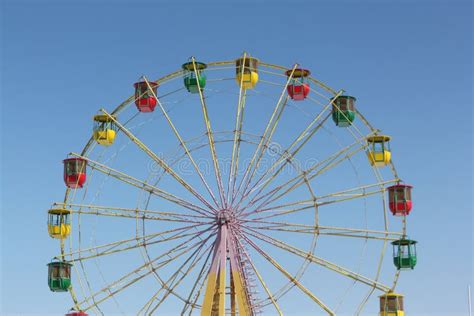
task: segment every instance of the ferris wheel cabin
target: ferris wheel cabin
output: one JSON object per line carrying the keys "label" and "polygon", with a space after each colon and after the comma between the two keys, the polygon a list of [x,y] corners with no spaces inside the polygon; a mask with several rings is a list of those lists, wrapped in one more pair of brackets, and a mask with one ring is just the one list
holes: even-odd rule
{"label": "ferris wheel cabin", "polygon": [[86,171],[87,161],[83,159],[79,158],[70,158],[63,160],[64,168],[63,178],[65,183],[68,188],[82,188],[86,180]]}
{"label": "ferris wheel cabin", "polygon": [[206,76],[203,71],[208,66],[204,63],[191,61],[182,65],[182,69],[184,70],[184,84],[189,93],[199,93],[199,89],[203,89],[206,84]]}
{"label": "ferris wheel cabin", "polygon": [[355,118],[355,104],[356,98],[352,96],[341,95],[336,98],[332,103],[332,118],[336,125],[340,127],[347,127],[351,125]]}
{"label": "ferris wheel cabin", "polygon": [[135,90],[135,104],[140,112],[153,112],[157,104],[157,101],[155,97],[157,93],[158,84],[153,82],[149,82],[151,89],[151,91],[146,81],[142,81],[134,84]]}
{"label": "ferris wheel cabin", "polygon": [[416,266],[417,260],[416,247],[417,241],[403,238],[392,242],[393,248],[393,253],[394,263],[398,270],[405,269],[412,269]]}
{"label": "ferris wheel cabin", "polygon": [[74,311],[74,310],[69,312],[64,316],[88,316],[88,314],[82,311]]}
{"label": "ferris wheel cabin", "polygon": [[296,101],[305,100],[308,95],[310,91],[310,87],[307,81],[307,77],[310,75],[310,71],[305,69],[300,69],[298,68],[294,70],[288,70],[285,74],[289,79],[293,72],[289,85],[288,83],[287,91],[291,99]]}
{"label": "ferris wheel cabin", "polygon": [[48,284],[51,291],[56,292],[64,292],[68,291],[68,290],[71,285],[71,270],[72,264],[64,261],[57,260],[53,260],[52,262],[48,264]]}
{"label": "ferris wheel cabin", "polygon": [[106,146],[112,145],[115,139],[117,129],[112,119],[110,119],[107,115],[101,114],[99,115],[95,115],[93,119],[94,120],[93,137],[99,144]]}
{"label": "ferris wheel cabin", "polygon": [[367,138],[368,148],[367,156],[372,166],[381,167],[385,166],[389,164],[391,160],[390,142],[390,137],[385,135],[375,135]]}
{"label": "ferris wheel cabin", "polygon": [[59,239],[63,239],[69,236],[71,228],[70,221],[70,211],[65,209],[50,209],[48,212],[48,231],[49,235],[53,238]]}
{"label": "ferris wheel cabin", "polygon": [[380,296],[380,311],[379,316],[404,316],[404,299],[403,295],[391,292]]}
{"label": "ferris wheel cabin", "polygon": [[258,70],[258,66],[259,60],[255,58],[249,57],[245,57],[236,60],[236,80],[238,84],[242,86],[243,89],[250,89],[254,88],[257,83],[259,79]]}
{"label": "ferris wheel cabin", "polygon": [[412,198],[411,196],[412,186],[403,184],[397,184],[387,188],[389,196],[389,207],[393,215],[398,216],[404,216],[409,215],[412,208]]}

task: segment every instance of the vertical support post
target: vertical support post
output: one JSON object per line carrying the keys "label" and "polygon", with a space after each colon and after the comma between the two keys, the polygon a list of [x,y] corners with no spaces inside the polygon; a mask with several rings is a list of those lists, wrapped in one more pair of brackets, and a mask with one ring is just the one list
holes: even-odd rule
{"label": "vertical support post", "polygon": [[471,287],[472,286],[468,285],[468,304],[469,312],[469,316],[472,316],[472,307],[471,298],[472,300],[471,295]]}
{"label": "vertical support post", "polygon": [[234,283],[232,270],[230,268],[230,292],[231,310],[231,316],[236,316],[236,312],[235,291],[235,283]]}
{"label": "vertical support post", "polygon": [[206,290],[200,316],[225,316],[226,278],[227,252],[227,246],[228,234],[227,225],[223,224],[220,224],[218,235],[215,245],[216,245],[211,267],[208,274]]}
{"label": "vertical support post", "polygon": [[243,283],[242,275],[240,267],[237,263],[238,262],[237,257],[237,253],[235,247],[235,243],[231,240],[229,240],[229,245],[228,247],[229,251],[230,267],[231,273],[235,288],[235,296],[237,300],[238,311],[240,316],[246,316],[250,315],[249,310],[249,303],[247,299],[247,295],[246,290]]}
{"label": "vertical support post", "polygon": [[219,284],[219,311],[218,316],[225,316],[225,300],[226,292],[225,294],[226,288],[226,275],[227,253],[227,229],[226,225],[221,225],[221,239],[219,249],[220,247],[220,251]]}
{"label": "vertical support post", "polygon": [[213,256],[212,262],[207,278],[207,284],[204,299],[203,305],[201,311],[201,316],[207,316],[211,315],[213,310],[215,299],[216,290],[218,273],[219,273],[220,245],[222,237],[220,230],[216,239],[215,246],[215,250]]}

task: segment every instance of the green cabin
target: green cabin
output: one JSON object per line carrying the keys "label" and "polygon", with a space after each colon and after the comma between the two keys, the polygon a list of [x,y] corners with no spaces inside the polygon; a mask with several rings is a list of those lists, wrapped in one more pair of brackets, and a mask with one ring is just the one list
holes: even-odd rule
{"label": "green cabin", "polygon": [[351,96],[341,95],[336,98],[333,102],[332,111],[332,117],[337,126],[342,127],[346,127],[351,125],[355,118],[355,104],[356,98]]}
{"label": "green cabin", "polygon": [[403,269],[414,269],[417,262],[416,245],[417,241],[403,238],[392,242],[393,248],[393,253],[394,263],[398,270]]}
{"label": "green cabin", "polygon": [[53,261],[48,264],[48,284],[51,291],[56,292],[67,292],[71,284],[71,270],[72,264],[62,261]]}
{"label": "green cabin", "polygon": [[204,63],[193,61],[181,65],[184,71],[185,71],[184,76],[184,84],[187,90],[191,93],[199,93],[199,87],[202,91],[206,84],[206,76],[203,71],[208,66]]}

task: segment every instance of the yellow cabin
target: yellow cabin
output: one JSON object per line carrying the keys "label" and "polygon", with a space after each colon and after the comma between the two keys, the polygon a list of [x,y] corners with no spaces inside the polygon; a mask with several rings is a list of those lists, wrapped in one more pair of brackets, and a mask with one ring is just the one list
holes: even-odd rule
{"label": "yellow cabin", "polygon": [[68,237],[71,231],[70,218],[70,211],[65,209],[50,209],[48,212],[48,233],[52,238],[63,239]]}
{"label": "yellow cabin", "polygon": [[257,83],[259,79],[258,70],[258,66],[259,60],[255,58],[249,57],[244,57],[236,60],[236,80],[239,85],[242,85],[242,89],[250,89],[254,88]]}
{"label": "yellow cabin", "polygon": [[370,162],[372,166],[381,167],[385,166],[390,163],[391,159],[390,142],[390,137],[385,135],[375,135],[367,138],[368,148],[367,154]]}
{"label": "yellow cabin", "polygon": [[108,146],[112,145],[115,139],[116,133],[116,127],[113,121],[106,115],[95,115],[93,119],[94,119],[93,137],[100,145]]}
{"label": "yellow cabin", "polygon": [[379,297],[380,299],[380,311],[379,316],[404,316],[404,308],[403,299],[404,299],[403,295],[390,292]]}

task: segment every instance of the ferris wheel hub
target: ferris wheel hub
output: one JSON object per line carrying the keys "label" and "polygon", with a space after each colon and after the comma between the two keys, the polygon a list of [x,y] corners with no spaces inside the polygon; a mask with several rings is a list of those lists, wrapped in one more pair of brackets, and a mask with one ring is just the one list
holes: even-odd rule
{"label": "ferris wheel hub", "polygon": [[222,210],[221,210],[217,213],[216,220],[218,225],[228,224],[234,222],[235,220],[235,216],[232,210],[224,209]]}

